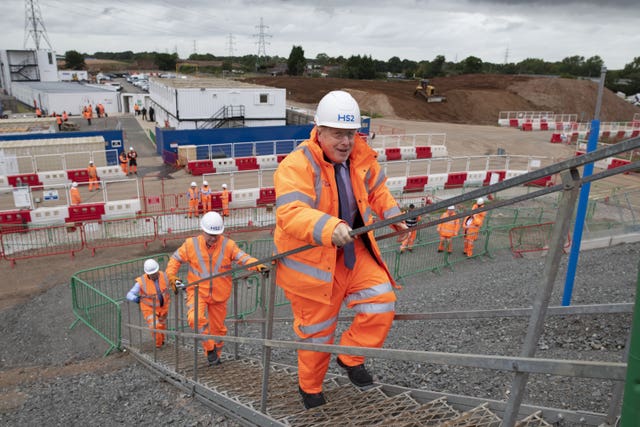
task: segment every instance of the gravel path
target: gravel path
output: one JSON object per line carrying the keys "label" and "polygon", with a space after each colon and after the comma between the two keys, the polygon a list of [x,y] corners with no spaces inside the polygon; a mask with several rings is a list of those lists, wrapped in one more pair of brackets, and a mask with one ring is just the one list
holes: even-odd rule
{"label": "gravel path", "polygon": [[[0,323],[3,331],[0,345],[0,425],[14,426],[33,425],[141,425],[231,426],[235,424],[157,378],[126,354],[118,353],[102,358],[106,344],[83,325],[68,329],[73,320],[69,285],[59,285],[23,304],[0,311]],[[475,259],[456,265],[454,270],[445,270],[439,275],[428,273],[408,279],[406,285],[398,294],[398,313],[412,313],[436,311],[523,307],[530,306],[537,285],[541,282],[544,259],[514,259],[506,252],[493,259]],[[518,355],[528,319],[463,320],[461,321],[411,321],[395,323],[385,346],[405,349],[492,354]],[[630,314],[549,318],[537,352],[537,357],[620,361],[631,323]],[[505,398],[512,376],[496,372],[442,365],[434,366],[372,359],[368,364],[380,382],[495,399]],[[634,302],[637,277],[640,243],[582,252],[572,300],[575,304]],[[612,386],[602,381],[580,380],[532,375],[527,401],[546,406],[606,412]],[[560,305],[566,262],[565,256],[552,298],[552,305]],[[280,325],[275,332],[275,338],[292,338],[290,325]],[[274,352],[274,361],[292,362],[292,355]],[[332,363],[331,370],[340,373]]]}

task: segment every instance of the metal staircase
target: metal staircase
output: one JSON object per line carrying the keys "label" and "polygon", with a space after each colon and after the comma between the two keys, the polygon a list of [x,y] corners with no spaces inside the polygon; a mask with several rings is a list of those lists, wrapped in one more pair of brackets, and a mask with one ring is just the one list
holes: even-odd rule
{"label": "metal staircase", "polygon": [[240,127],[244,127],[245,121],[245,105],[228,105],[221,108],[212,116],[208,119],[199,123],[198,125],[198,129],[212,129],[226,127],[224,128]]}

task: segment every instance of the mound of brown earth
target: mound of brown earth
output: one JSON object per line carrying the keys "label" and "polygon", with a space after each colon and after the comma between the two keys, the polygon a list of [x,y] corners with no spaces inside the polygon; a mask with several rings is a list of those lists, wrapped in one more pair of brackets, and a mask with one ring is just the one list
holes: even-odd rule
{"label": "mound of brown earth", "polygon": [[[432,79],[430,83],[435,86],[438,93],[447,96],[447,103],[426,103],[424,99],[413,95],[417,81],[353,80],[346,79],[291,77],[286,76],[274,77],[248,78],[247,82],[287,89],[287,101],[313,106],[330,90],[342,89],[350,92],[358,101],[363,112],[373,117],[397,118],[401,119],[470,124],[496,125],[500,111],[552,111],[559,114],[577,114],[578,121],[590,121],[594,116],[598,84],[591,81],[559,78],[477,74]],[[600,116],[601,121],[631,121],[634,114],[640,112],[640,108],[635,107],[616,96],[613,92],[605,89]]]}

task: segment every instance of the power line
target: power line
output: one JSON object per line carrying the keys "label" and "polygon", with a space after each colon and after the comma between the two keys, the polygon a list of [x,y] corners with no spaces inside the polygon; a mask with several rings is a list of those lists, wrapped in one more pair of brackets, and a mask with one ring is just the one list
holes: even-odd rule
{"label": "power line", "polygon": [[265,41],[265,37],[273,37],[264,31],[270,27],[264,25],[262,16],[260,19],[260,25],[255,27],[259,30],[258,34],[254,34],[254,37],[258,37],[258,42],[255,43],[258,44],[258,60],[259,62],[261,57],[266,57],[266,50],[265,45],[270,43]]}
{"label": "power line", "polygon": [[34,40],[36,50],[40,50],[40,40],[43,39],[48,45],[50,50],[53,50],[50,42],[48,38],[46,30],[39,5],[37,0],[25,0],[25,30],[24,47],[26,50],[29,36]]}
{"label": "power line", "polygon": [[227,39],[228,41],[228,56],[232,59],[234,55],[234,37],[230,32]]}

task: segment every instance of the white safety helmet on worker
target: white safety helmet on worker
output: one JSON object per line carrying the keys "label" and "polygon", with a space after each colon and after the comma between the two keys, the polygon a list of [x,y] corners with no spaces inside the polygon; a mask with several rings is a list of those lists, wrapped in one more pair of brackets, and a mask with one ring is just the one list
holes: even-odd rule
{"label": "white safety helmet on worker", "polygon": [[342,91],[332,91],[325,95],[320,101],[317,107],[314,121],[317,126],[324,126],[333,128],[350,129],[359,129],[361,126],[361,121],[360,110],[357,102],[348,92]]}
{"label": "white safety helmet on worker", "polygon": [[477,204],[479,205],[483,205],[484,203],[484,199],[481,197],[477,199]]}
{"label": "white safety helmet on worker", "polygon": [[216,212],[211,211],[205,214],[202,218],[200,224],[202,230],[206,233],[210,235],[219,235],[223,233],[224,229],[224,225],[222,217]]}
{"label": "white safety helmet on worker", "polygon": [[203,182],[203,186],[208,186],[208,182],[206,180],[204,181]]}
{"label": "white safety helmet on worker", "polygon": [[144,263],[144,269],[145,273],[149,275],[157,273],[159,270],[159,264],[153,259],[147,259]]}
{"label": "white safety helmet on worker", "polygon": [[222,184],[222,188],[226,189],[227,188],[227,184]]}
{"label": "white safety helmet on worker", "polygon": [[74,181],[73,183],[72,181],[72,187],[78,187],[78,183]]}
{"label": "white safety helmet on worker", "polygon": [[455,210],[455,206],[453,205],[452,205],[448,207],[448,210]]}
{"label": "white safety helmet on worker", "polygon": [[190,186],[192,187],[196,187],[197,185],[195,181],[194,181],[192,182],[191,182]]}

